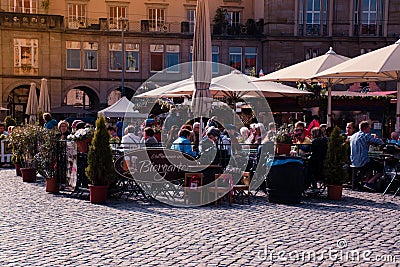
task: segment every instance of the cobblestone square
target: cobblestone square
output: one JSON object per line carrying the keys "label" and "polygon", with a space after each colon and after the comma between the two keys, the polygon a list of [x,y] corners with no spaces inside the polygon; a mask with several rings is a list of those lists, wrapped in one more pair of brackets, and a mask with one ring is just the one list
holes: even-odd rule
{"label": "cobblestone square", "polygon": [[2,169],[0,173],[0,266],[272,266],[400,266],[400,242],[399,238],[400,198],[389,195],[384,198],[379,193],[354,192],[345,189],[343,201],[330,201],[324,198],[316,199],[304,199],[299,205],[281,205],[268,203],[262,194],[258,194],[251,205],[234,204],[231,208],[226,203],[219,207],[209,206],[197,208],[177,208],[154,202],[148,203],[132,200],[109,200],[106,205],[94,205],[85,200],[72,198],[65,194],[53,195],[46,193],[43,181],[35,183],[23,183],[21,177],[16,177],[14,169]]}

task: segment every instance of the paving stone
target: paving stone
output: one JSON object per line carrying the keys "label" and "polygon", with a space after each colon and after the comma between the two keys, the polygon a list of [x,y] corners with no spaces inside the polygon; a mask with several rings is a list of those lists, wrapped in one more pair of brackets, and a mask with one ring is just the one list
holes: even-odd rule
{"label": "paving stone", "polygon": [[[148,204],[142,202],[110,199],[106,205],[92,205],[86,200],[71,198],[66,194],[52,195],[45,192],[43,182],[30,184],[22,182],[22,178],[14,176],[15,170],[0,170],[0,260],[0,266],[209,266],[398,266],[400,262],[400,244],[395,235],[400,232],[400,197],[387,196],[384,201],[380,194],[357,192],[345,190],[343,201],[329,201],[323,198],[315,199],[303,199],[300,205],[280,205],[268,203],[259,192],[250,205],[212,206],[193,208],[178,208],[155,202]],[[397,256],[397,262],[337,260],[329,258],[328,250],[339,250],[344,253],[354,250],[360,251],[371,250],[374,255],[390,255]],[[287,256],[314,251],[317,259],[301,258],[294,260]],[[286,260],[278,259],[284,251]]]}

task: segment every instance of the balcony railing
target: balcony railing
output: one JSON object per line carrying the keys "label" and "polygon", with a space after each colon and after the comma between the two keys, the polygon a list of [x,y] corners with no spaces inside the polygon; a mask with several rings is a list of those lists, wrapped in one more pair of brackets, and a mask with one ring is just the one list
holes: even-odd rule
{"label": "balcony railing", "polygon": [[[0,12],[0,27],[25,28],[59,29],[82,30],[120,31],[121,29],[120,25],[113,20],[105,18],[70,18],[56,15],[36,14],[5,12]],[[187,21],[166,22],[155,25],[148,20],[142,20],[138,21],[128,21],[126,31],[130,32],[167,33],[177,33],[192,34],[190,23]],[[258,35],[263,33],[263,20],[257,21],[249,20],[245,23],[232,26],[227,25],[210,24],[213,35]]]}

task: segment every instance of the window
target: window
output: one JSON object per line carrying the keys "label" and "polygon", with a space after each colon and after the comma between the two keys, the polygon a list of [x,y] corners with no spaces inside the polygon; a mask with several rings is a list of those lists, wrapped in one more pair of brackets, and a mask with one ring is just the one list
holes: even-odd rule
{"label": "window", "polygon": [[87,5],[85,4],[68,4],[68,19],[67,17],[68,23],[68,28],[72,29],[85,28],[86,26],[86,11]]}
{"label": "window", "polygon": [[122,29],[122,25],[120,21],[120,18],[126,18],[127,16],[126,11],[126,7],[118,6],[110,6],[109,9],[109,28],[112,29]]}
{"label": "window", "polygon": [[38,3],[36,2],[39,0],[9,0],[10,6],[9,4],[10,10],[10,12],[27,13],[37,14],[37,7]]}
{"label": "window", "polygon": [[229,66],[236,69],[240,71],[242,70],[242,48],[240,47],[230,47],[229,50]]}
{"label": "window", "polygon": [[354,35],[367,35],[378,36],[376,35],[382,36],[383,32],[382,33],[383,21],[383,14],[384,4],[383,0],[354,0]]}
{"label": "window", "polygon": [[327,7],[328,5],[327,0],[299,0],[299,34],[302,35],[308,35],[308,36],[312,35],[319,36],[327,34]]}
{"label": "window", "polygon": [[189,23],[189,32],[192,33],[194,32],[195,20],[196,16],[195,15],[195,10],[187,10],[187,20]]}
{"label": "window", "polygon": [[228,33],[231,34],[239,34],[240,32],[240,12],[238,11],[228,11],[227,13],[228,29]]}
{"label": "window", "polygon": [[219,72],[219,46],[212,46],[212,60],[213,64],[212,65],[212,73],[214,74],[218,74]]}
{"label": "window", "polygon": [[84,70],[97,70],[98,68],[98,43],[96,42],[85,42],[83,43],[84,61]]}
{"label": "window", "polygon": [[318,55],[319,57],[319,49],[312,48],[308,48],[306,52],[306,57],[305,55],[306,60],[317,57]]}
{"label": "window", "polygon": [[139,44],[126,44],[126,50],[125,48],[126,58],[126,71],[129,72],[138,72],[139,70]]}
{"label": "window", "polygon": [[180,48],[179,45],[166,45],[166,68],[168,68],[168,72],[179,72],[179,65],[178,67],[179,61],[179,52]]}
{"label": "window", "polygon": [[228,24],[233,27],[241,26],[240,25],[240,12],[238,11],[229,11],[227,12],[228,20]]}
{"label": "window", "polygon": [[165,9],[150,8],[148,11],[148,13],[149,27],[150,31],[165,31],[166,28],[167,30],[165,23]]}
{"label": "window", "polygon": [[245,61],[244,59],[245,64],[244,68],[244,72],[246,75],[250,75],[254,70],[254,74],[257,69],[257,48],[253,47],[245,47]]}
{"label": "window", "polygon": [[150,47],[150,71],[154,72],[161,71],[163,68],[163,61],[164,45],[160,44],[151,44]]}
{"label": "window", "polygon": [[[219,46],[212,46],[212,73],[214,74],[218,74],[219,72]],[[191,46],[190,49],[190,54],[189,59],[191,63],[193,59],[193,46]],[[192,64],[190,64],[189,71],[191,74],[192,72]]]}
{"label": "window", "polygon": [[81,68],[81,56],[80,58],[81,43],[79,42],[70,41],[66,41],[66,66],[67,70],[80,70]]}
{"label": "window", "polygon": [[109,70],[112,71],[118,70],[122,70],[122,44],[120,43],[110,43],[109,45],[110,63]]}
{"label": "window", "polygon": [[38,75],[38,39],[14,39],[14,73],[19,74]]}

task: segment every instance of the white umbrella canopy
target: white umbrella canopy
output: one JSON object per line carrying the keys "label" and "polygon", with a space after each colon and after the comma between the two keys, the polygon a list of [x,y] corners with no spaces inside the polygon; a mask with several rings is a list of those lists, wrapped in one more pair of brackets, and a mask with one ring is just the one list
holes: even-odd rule
{"label": "white umbrella canopy", "polygon": [[44,112],[42,113],[49,112],[50,112],[51,108],[50,104],[50,100],[48,88],[47,80],[46,78],[42,78],[41,81],[41,86],[40,91],[38,108],[38,112]]}
{"label": "white umbrella canopy", "polygon": [[36,85],[33,81],[30,85],[29,93],[26,110],[25,114],[28,115],[29,115],[29,122],[30,124],[34,124],[36,122],[36,118],[38,110],[38,100],[36,92]]}
{"label": "white umbrella canopy", "polygon": [[[254,77],[248,76],[236,70],[228,74],[219,76],[212,78],[209,88],[212,97],[231,97],[235,96],[239,98],[242,97],[292,97],[306,94],[310,94],[310,92],[304,91],[278,83],[273,82],[253,83],[253,81],[257,79]],[[176,82],[141,94],[134,97],[146,97],[150,98],[169,97],[175,97],[184,95],[188,95],[192,96],[195,88],[193,77],[191,78]]]}
{"label": "white umbrella canopy", "polygon": [[212,54],[211,35],[209,11],[208,0],[197,0],[195,24],[193,42],[193,72],[195,87],[194,96],[192,102],[192,110],[195,116],[199,117],[204,116],[208,116],[208,114],[211,109],[212,98],[209,89],[212,77]]}
{"label": "white umbrella canopy", "polygon": [[[293,97],[306,94],[310,94],[310,92],[304,91],[278,83],[273,82],[253,83],[253,81],[257,78],[249,76],[237,71],[229,74],[220,76],[213,78],[209,88],[212,96],[215,97],[224,97],[224,96],[232,98],[234,97],[238,98],[247,97]],[[173,90],[167,93],[170,97],[175,94],[186,95],[190,95],[193,85],[188,85],[181,87],[177,87]]]}
{"label": "white umbrella canopy", "polygon": [[[397,80],[397,95],[400,96],[400,39],[396,43],[354,58],[336,66],[316,74],[314,77],[319,80],[322,79],[330,79],[342,83],[346,83],[368,81],[382,81]],[[400,98],[397,96],[396,117],[396,130],[400,130]]]}
{"label": "white umbrella canopy", "polygon": [[[307,81],[311,81],[316,75],[318,73],[349,60],[350,58],[340,55],[336,54],[330,46],[330,50],[323,55],[318,57],[314,58],[292,65],[269,74],[262,77],[256,80],[256,82],[267,81],[286,81],[290,82]],[[331,126],[331,98],[332,86],[337,83],[333,80],[328,78],[319,81],[325,82],[327,84],[328,92],[327,122],[328,126]]]}

